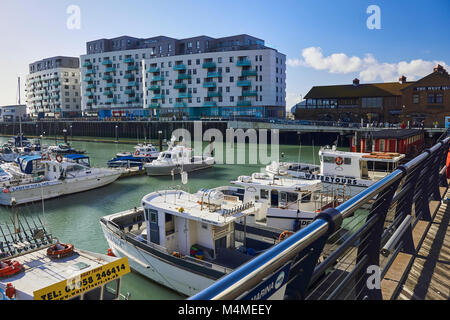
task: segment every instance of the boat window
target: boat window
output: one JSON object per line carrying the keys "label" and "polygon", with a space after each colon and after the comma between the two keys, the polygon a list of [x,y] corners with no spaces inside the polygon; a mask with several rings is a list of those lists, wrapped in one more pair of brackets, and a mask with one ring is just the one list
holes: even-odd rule
{"label": "boat window", "polygon": [[98,287],[84,294],[83,299],[84,300],[100,300],[102,287]]}
{"label": "boat window", "polygon": [[268,190],[262,189],[260,191],[261,199],[268,199],[268,194],[269,196]]}
{"label": "boat window", "polygon": [[308,194],[302,194],[301,199],[301,203],[307,203],[311,201],[311,193],[306,193]]}
{"label": "boat window", "polygon": [[296,193],[290,193],[286,194],[288,195],[288,201],[289,203],[296,202],[298,198],[298,194]]}
{"label": "boat window", "polygon": [[53,172],[56,172],[56,166],[53,166]]}
{"label": "boat window", "polygon": [[119,279],[117,279],[107,283],[104,287],[103,296],[103,300],[114,300],[118,298],[119,292]]}
{"label": "boat window", "polygon": [[330,157],[324,156],[323,158],[323,162],[326,163],[335,163],[335,159],[334,157]]}
{"label": "boat window", "polygon": [[71,300],[81,300],[81,295],[77,295],[79,296],[76,296],[72,298],[68,299]]}
{"label": "boat window", "polygon": [[168,153],[163,156],[167,159],[170,159],[171,158],[171,154]]}
{"label": "boat window", "polygon": [[351,163],[351,158],[344,158],[344,164],[346,165],[350,165]]}
{"label": "boat window", "polygon": [[173,215],[166,213],[165,216],[165,221],[166,223],[165,228],[166,236],[167,236],[174,233],[175,232],[174,223]]}
{"label": "boat window", "polygon": [[153,223],[157,223],[157,215],[158,215],[157,211],[152,210],[148,210],[150,211],[150,222]]}
{"label": "boat window", "polygon": [[286,192],[282,192],[280,193],[281,201],[282,202],[286,203],[287,201],[287,194]]}

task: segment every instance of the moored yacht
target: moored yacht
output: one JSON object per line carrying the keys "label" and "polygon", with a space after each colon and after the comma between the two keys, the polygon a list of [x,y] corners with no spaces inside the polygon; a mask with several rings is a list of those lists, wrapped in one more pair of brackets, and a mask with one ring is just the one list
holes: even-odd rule
{"label": "moored yacht", "polygon": [[124,168],[129,168],[138,167],[143,168],[144,164],[149,163],[158,158],[160,152],[151,144],[139,144],[133,148],[135,148],[135,153],[127,152],[117,153],[115,158],[112,159],[107,162],[108,167],[115,168],[119,167]]}
{"label": "moored yacht", "polygon": [[139,207],[103,217],[100,222],[106,239],[115,256],[127,257],[133,270],[177,292],[190,296],[213,284],[216,280],[250,260],[255,256],[273,246],[274,240],[254,239],[248,236],[251,232],[243,232],[235,229],[236,221],[255,212],[254,202],[244,202],[236,197],[228,197],[219,190],[201,190],[194,195],[181,190],[162,190],[144,196]]}
{"label": "moored yacht", "polygon": [[345,185],[350,195],[353,196],[380,180],[396,169],[405,155],[397,153],[374,152],[370,153],[363,153],[340,151],[334,146],[332,148],[326,147],[322,148],[319,152],[320,165],[315,165],[303,163],[274,162],[266,167],[266,171],[271,173],[278,174],[281,172],[297,178],[309,180],[321,180],[325,186],[336,185]]}
{"label": "moored yacht", "polygon": [[64,161],[60,155],[53,160],[47,155],[40,156],[30,156],[20,157],[17,163],[13,164],[2,165],[2,169],[10,174],[13,178],[0,182],[4,192],[0,193],[0,204],[5,205],[10,205],[13,198],[17,204],[21,204],[46,199],[58,197],[64,195],[85,191],[101,187],[111,183],[118,179],[121,174],[120,170],[101,168],[93,168],[77,163],[70,161]]}

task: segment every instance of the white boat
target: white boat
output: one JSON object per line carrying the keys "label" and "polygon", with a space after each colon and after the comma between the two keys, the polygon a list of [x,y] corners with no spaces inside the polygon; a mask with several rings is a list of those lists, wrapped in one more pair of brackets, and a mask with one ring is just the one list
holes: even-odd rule
{"label": "white boat", "polygon": [[106,216],[101,219],[100,223],[109,246],[116,256],[127,257],[133,270],[166,287],[188,296],[195,294],[213,284],[216,280],[250,260],[255,256],[273,246],[274,242],[273,238],[263,239],[254,239],[250,237],[251,231],[243,232],[235,229],[236,222],[243,217],[255,213],[254,203],[242,201],[236,197],[228,197],[218,190],[201,190],[194,195],[181,190],[165,190],[151,193],[143,197],[140,207]]}
{"label": "white boat", "polygon": [[172,139],[168,150],[160,153],[157,159],[144,165],[147,175],[152,176],[159,176],[175,174],[179,174],[182,172],[190,172],[213,167],[215,163],[214,157],[208,156],[197,156],[193,155],[193,150],[182,145],[174,145],[174,139]]}
{"label": "white boat", "polygon": [[135,151],[133,152],[125,152],[117,153],[116,156],[117,158],[122,157],[126,157],[133,156],[133,157],[145,159],[145,162],[149,162],[153,160],[157,159],[160,153],[157,149],[156,147],[149,143],[144,143],[146,144],[139,144],[134,147]]}
{"label": "white boat", "polygon": [[47,151],[52,153],[59,154],[82,154],[86,152],[83,150],[77,150],[72,147],[71,147],[69,143],[59,143],[58,145],[48,146]]}
{"label": "white boat", "polygon": [[297,178],[309,180],[321,180],[325,186],[336,185],[345,185],[350,196],[353,196],[380,180],[396,169],[400,161],[405,158],[405,154],[393,153],[383,153],[379,152],[363,153],[340,151],[334,146],[332,148],[326,147],[320,149],[319,154],[320,166],[304,163],[274,162],[266,167],[266,172],[277,174],[281,172]]}
{"label": "white boat", "polygon": [[230,182],[234,187],[224,187],[216,188],[227,195],[241,197],[244,202],[254,202],[256,210],[254,215],[250,215],[246,220],[247,225],[258,227],[266,227],[283,231],[285,230],[295,232],[311,223],[320,212],[328,208],[337,206],[348,198],[343,187],[335,188],[324,188],[321,180],[309,180],[293,178],[287,176],[264,173],[253,173],[252,176],[241,176],[236,180]]}
{"label": "white boat", "polygon": [[0,195],[0,204],[5,205],[10,205],[13,198],[17,204],[21,204],[40,200],[47,199],[89,190],[101,187],[111,183],[118,179],[122,172],[121,170],[102,168],[93,168],[77,163],[70,161],[63,161],[62,155],[53,160],[49,160],[44,156],[27,156],[19,158],[18,163],[1,165],[2,169],[12,175],[12,179],[0,182],[4,190]]}

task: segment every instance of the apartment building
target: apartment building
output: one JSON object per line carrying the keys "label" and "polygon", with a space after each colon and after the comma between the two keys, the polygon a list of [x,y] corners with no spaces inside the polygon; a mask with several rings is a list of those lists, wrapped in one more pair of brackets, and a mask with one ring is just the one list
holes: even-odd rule
{"label": "apartment building", "polygon": [[179,40],[162,36],[146,39],[138,39],[125,36],[113,39],[102,39],[87,43],[87,54],[81,56],[82,90],[82,108],[85,114],[98,114],[102,117],[112,117],[119,116],[167,118],[174,119],[231,118],[241,117],[272,118],[285,117],[285,70],[286,60],[284,55],[271,48],[265,46],[263,40],[247,35],[239,35],[230,37],[214,39],[206,36],[202,36]]}
{"label": "apartment building", "polygon": [[81,106],[80,67],[79,58],[75,57],[66,57],[58,56],[35,62],[29,65],[29,72],[26,83],[27,113],[31,118],[64,118],[81,116]]}

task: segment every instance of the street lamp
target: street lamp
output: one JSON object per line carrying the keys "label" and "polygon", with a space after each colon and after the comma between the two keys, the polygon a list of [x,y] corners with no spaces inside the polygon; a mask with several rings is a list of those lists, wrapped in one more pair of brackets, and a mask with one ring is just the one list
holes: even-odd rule
{"label": "street lamp", "polygon": [[116,125],[115,128],[116,137],[116,141],[115,141],[117,144],[118,140],[118,125]]}
{"label": "street lamp", "polygon": [[162,132],[160,129],[158,132],[159,142],[160,153],[161,151],[162,153]]}
{"label": "street lamp", "polygon": [[68,144],[67,143],[67,130],[65,129],[63,129],[64,141],[64,143]]}

